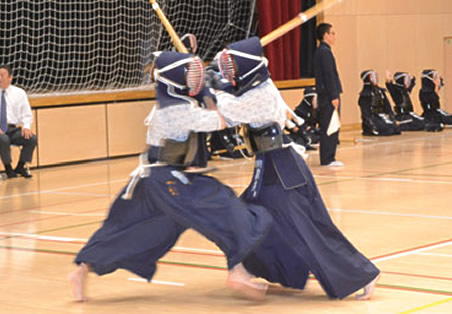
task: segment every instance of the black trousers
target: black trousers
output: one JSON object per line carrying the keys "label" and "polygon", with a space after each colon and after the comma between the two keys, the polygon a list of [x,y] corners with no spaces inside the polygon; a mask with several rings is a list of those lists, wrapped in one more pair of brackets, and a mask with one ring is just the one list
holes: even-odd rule
{"label": "black trousers", "polygon": [[10,146],[13,145],[22,146],[20,157],[20,161],[25,162],[31,162],[33,153],[35,148],[37,144],[37,139],[35,135],[28,139],[25,139],[22,135],[22,128],[9,125],[6,133],[0,134],[0,156],[3,163],[5,165],[11,164],[11,153]]}
{"label": "black trousers", "polygon": [[326,165],[334,161],[335,161],[336,150],[338,142],[339,136],[339,131],[329,136],[327,135],[327,131],[334,109],[333,105],[326,95],[318,94],[318,103],[320,134],[320,148],[319,146],[320,164],[322,165]]}

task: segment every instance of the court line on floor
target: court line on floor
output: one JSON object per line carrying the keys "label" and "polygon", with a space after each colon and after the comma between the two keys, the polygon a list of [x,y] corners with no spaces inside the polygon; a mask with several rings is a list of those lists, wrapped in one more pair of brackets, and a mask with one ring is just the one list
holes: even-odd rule
{"label": "court line on floor", "polygon": [[68,237],[52,236],[33,234],[28,233],[12,232],[6,232],[0,231],[0,235],[5,235],[11,237],[15,237],[29,239],[42,240],[46,241],[59,242],[70,243],[85,244],[88,240],[84,238],[72,238]]}
{"label": "court line on floor", "polygon": [[[86,244],[89,239],[83,238],[76,238],[56,236],[49,236],[37,234],[24,233],[16,232],[6,232],[0,231],[0,235],[7,236],[2,239],[11,238],[18,238],[31,240],[35,240],[65,243],[78,244]],[[169,251],[173,253],[192,254],[207,256],[224,257],[224,253],[222,251],[218,250],[191,248],[176,246]]]}
{"label": "court line on floor", "polygon": [[416,312],[429,308],[444,304],[452,301],[452,298],[448,298],[443,300],[438,301],[422,306],[411,309],[407,311],[401,312],[398,314],[407,314]]}
{"label": "court line on floor", "polygon": [[335,176],[331,177],[338,180],[334,180],[325,182],[321,182],[317,183],[318,186],[325,185],[334,184],[361,179],[365,179],[374,178],[385,175],[390,175],[399,174],[410,171],[427,169],[430,168],[434,168],[452,164],[452,161],[450,162],[426,165],[421,167],[402,169],[382,172],[365,175],[357,177],[353,177],[337,179],[339,177]]}
{"label": "court line on floor", "polygon": [[447,132],[447,133],[428,135],[423,136],[419,137],[415,137],[408,139],[392,140],[392,141],[373,143],[364,145],[348,147],[338,147],[338,151],[349,150],[368,148],[371,148],[377,146],[389,145],[404,144],[415,141],[437,138],[445,137],[451,137],[452,133]]}
{"label": "court line on floor", "polygon": [[46,211],[36,210],[31,210],[28,212],[32,213],[37,214],[51,215],[68,216],[79,216],[84,217],[82,216],[93,217],[106,217],[107,214],[104,209],[102,209],[103,213],[101,214],[96,214],[90,213],[92,214],[86,213],[81,213],[61,212]]}
{"label": "court line on floor", "polygon": [[[424,251],[430,247],[434,248],[435,247],[440,247],[451,244],[450,240],[446,240],[441,242],[412,249],[402,251],[375,258],[373,260],[377,262],[381,261],[396,258],[394,257],[395,255],[402,256],[412,254],[415,252],[420,252]],[[56,230],[60,230],[72,228],[72,226],[64,226],[66,227],[62,227],[55,229],[51,230],[53,231]],[[87,224],[101,223],[101,221],[97,221],[89,223]],[[39,233],[43,233],[50,232],[52,231],[46,230],[45,231],[37,232]],[[379,213],[380,214],[379,212],[373,212],[373,214]],[[387,214],[393,215],[392,213],[384,213]],[[54,218],[56,217],[50,217],[46,219]],[[89,210],[91,211],[86,211],[88,212],[93,211],[95,210]],[[357,212],[364,212],[362,211],[354,211]],[[415,217],[419,217],[417,214]],[[432,219],[432,216],[428,217]],[[39,220],[44,220],[45,218],[41,219]],[[12,224],[9,224],[5,226],[8,226]],[[12,223],[15,224],[20,224],[18,223]],[[339,210],[341,209],[337,209],[335,210]],[[100,209],[95,209],[98,210]],[[406,215],[408,214],[403,214]]]}
{"label": "court line on floor", "polygon": [[393,178],[383,177],[379,178],[360,176],[336,176],[318,175],[314,175],[315,178],[339,179],[361,180],[374,181],[379,181],[400,182],[412,183],[433,184],[452,184],[452,181],[446,181],[424,180],[417,179],[403,178]]}
{"label": "court line on floor", "polygon": [[[87,202],[95,200],[100,200],[106,198],[104,197],[89,197],[91,198],[72,200],[69,201],[67,200],[48,205],[45,205],[44,208],[50,208],[58,206],[63,206],[69,204],[73,205],[75,203]],[[39,210],[43,208],[43,206],[33,206],[33,207],[18,209],[14,209],[7,211],[2,211],[1,210],[0,215],[4,215],[6,214],[22,212],[34,210]]]}
{"label": "court line on floor", "polygon": [[[416,214],[380,211],[362,210],[340,209],[328,209],[328,211],[333,212],[357,213],[362,214],[368,214],[386,216],[410,217],[415,218],[435,219],[442,220],[452,220],[452,216],[440,216],[430,215]],[[90,210],[87,212],[78,213],[62,212],[45,211],[35,210],[30,210],[30,213],[55,216],[65,217],[65,216],[69,217],[73,216],[80,217],[106,217],[107,215],[103,208],[99,208],[96,210]],[[38,218],[30,220],[12,223],[13,224],[1,225],[0,224],[0,228],[13,225],[17,225],[23,223],[27,223],[57,218],[58,217],[49,217],[47,218]],[[102,213],[91,213],[94,211],[102,211]]]}
{"label": "court line on floor", "polygon": [[143,278],[128,277],[127,280],[131,281],[148,283],[164,285],[177,286],[182,287],[186,285],[183,283],[173,282],[157,280],[151,280],[150,282],[147,280]]}
{"label": "court line on floor", "polygon": [[[452,239],[442,241],[401,251],[391,253],[381,256],[370,258],[375,264],[380,262],[415,254],[430,250],[452,245]],[[15,233],[11,234],[2,232],[0,234],[5,234],[11,237],[17,236],[20,237],[31,237],[35,239],[50,239],[54,241],[59,241],[66,242],[74,241],[74,238],[69,238],[69,241],[67,241],[65,237],[55,237],[49,238],[46,236],[35,234],[31,234]],[[199,249],[194,248],[174,247],[174,250],[171,252],[177,253],[177,250],[182,251],[200,254],[219,254],[217,256],[222,256],[222,253],[220,251]],[[81,240],[85,241],[85,239],[76,239],[77,242]]]}
{"label": "court line on floor", "polygon": [[[438,290],[428,289],[413,287],[396,285],[384,284],[377,284],[377,287],[391,289],[396,290],[400,290],[412,292],[424,293],[442,295],[452,296],[452,291]],[[209,270],[228,271],[227,267],[206,265],[200,264],[177,262],[162,260],[160,260],[156,263],[158,264],[183,267],[195,268],[200,269]],[[45,249],[27,248],[12,246],[6,246],[0,245],[0,249],[15,250],[27,252],[32,253],[42,253],[64,255],[69,255],[73,256],[78,254],[74,252],[51,250]]]}
{"label": "court line on floor", "polygon": [[89,193],[71,192],[50,192],[45,194],[65,195],[82,196],[92,196],[105,197],[109,197],[115,195],[115,194],[97,193]]}
{"label": "court line on floor", "polygon": [[380,256],[375,257],[371,259],[374,263],[376,263],[393,259],[410,255],[425,251],[439,248],[452,245],[452,239],[448,239],[448,240],[441,241],[413,248],[400,251],[387,254]]}
{"label": "court line on floor", "polygon": [[[42,190],[30,192],[13,194],[12,195],[0,196],[0,200],[13,198],[16,197],[20,197],[33,195],[40,194],[48,194],[57,193],[60,191],[69,190],[73,189],[84,188],[102,185],[106,185],[114,183],[121,183],[129,181],[129,177],[126,178],[108,181],[105,181],[88,184],[79,185],[62,187],[54,189],[48,190]],[[217,168],[221,169],[231,167],[239,166],[245,164],[252,162],[250,161],[243,161],[243,162],[217,166]],[[109,196],[111,194],[105,194]],[[249,176],[251,177],[251,173]],[[112,194],[115,195],[117,194]]]}
{"label": "court line on floor", "polygon": [[41,190],[30,192],[14,194],[0,197],[0,200],[4,199],[8,199],[16,197],[20,197],[33,195],[40,194],[45,194],[57,192],[67,190],[80,188],[84,188],[102,185],[106,185],[114,183],[120,183],[128,181],[130,179],[126,178],[128,179],[122,179],[107,181],[93,183],[73,186],[69,186],[48,190]]}
{"label": "court line on floor", "polygon": [[[9,223],[1,225],[0,224],[0,228],[8,227],[22,224],[48,220],[60,218],[64,217],[68,217],[71,215],[61,215],[57,216],[53,215],[49,217],[37,218],[25,221],[21,221],[17,222]],[[82,212],[82,213],[86,213],[98,211],[105,209],[103,207],[101,208],[97,208],[95,209]],[[96,222],[101,223],[103,220],[99,221]]]}
{"label": "court line on floor", "polygon": [[[20,197],[38,194],[43,194],[50,193],[67,190],[78,188],[83,188],[108,184],[125,182],[129,180],[129,178],[124,179],[112,180],[107,181],[88,184],[73,186],[63,187],[55,189],[49,190],[42,190],[31,192],[14,194],[0,197],[0,200],[4,199],[8,199],[16,197]],[[396,144],[399,142],[405,142],[420,140],[437,136],[423,136],[425,137],[416,138],[405,140],[371,144],[362,146],[363,147],[368,147],[372,145],[385,145]],[[247,160],[237,163],[225,164],[217,166],[219,169],[224,168],[230,167],[234,167],[246,164],[252,162]],[[412,168],[407,170],[401,170],[384,173],[383,174],[398,173],[396,172],[404,171],[413,170]],[[448,137],[452,135],[452,132],[450,135],[446,134],[436,135],[439,137]],[[422,169],[427,168],[433,166],[439,166],[444,164],[440,164],[419,168],[413,168],[416,169]],[[382,175],[380,174],[369,175],[371,176]],[[355,149],[357,147],[350,147],[351,149]],[[348,148],[342,148],[343,150]]]}
{"label": "court line on floor", "polygon": [[384,274],[402,276],[411,277],[415,277],[427,279],[437,280],[452,281],[452,277],[444,277],[427,275],[410,273],[393,272],[389,271],[380,271]]}
{"label": "court line on floor", "polygon": [[447,254],[431,253],[416,253],[416,255],[432,256],[443,257],[452,258],[452,254]]}
{"label": "court line on floor", "polygon": [[[38,240],[63,243],[80,244],[86,244],[87,240],[86,238],[75,238],[65,237],[49,236],[33,234],[13,232],[1,232],[0,230],[0,235],[4,235],[23,238],[26,239],[34,239]],[[219,250],[212,250],[204,249],[190,248],[175,246],[169,251],[172,253],[182,253],[197,254],[205,256],[205,255],[219,257],[224,257],[224,254]],[[412,277],[427,278],[437,280],[443,280],[452,281],[452,278],[442,277],[436,276],[422,275],[410,273],[393,272],[387,271],[382,271],[382,273],[396,275]],[[418,253],[421,254],[437,254],[431,253]]]}
{"label": "court line on floor", "polygon": [[[50,232],[58,231],[81,227],[87,226],[90,225],[99,224],[103,221],[93,221],[95,222],[90,222],[74,225],[60,227],[46,230],[37,232],[35,234]],[[15,236],[6,236],[2,238],[0,238],[0,240],[6,240]]]}
{"label": "court line on floor", "polygon": [[447,220],[452,220],[452,216],[444,216],[428,215],[420,214],[402,213],[394,212],[378,211],[364,210],[342,209],[328,209],[328,211],[333,212],[357,213],[362,214],[370,214],[374,215],[391,216],[405,217],[422,218],[430,219]]}
{"label": "court line on floor", "polygon": [[433,173],[417,173],[413,174],[409,173],[400,173],[400,175],[405,176],[411,176],[428,177],[438,177],[451,178],[452,180],[452,175],[443,174]]}
{"label": "court line on floor", "polygon": [[[375,264],[380,262],[398,258],[420,253],[426,251],[443,247],[452,245],[452,240],[446,240],[444,241],[438,242],[426,245],[405,250],[391,253],[381,256],[370,258]],[[82,241],[86,241],[86,239],[81,239],[61,237],[51,237],[34,234],[12,233],[4,232],[0,232],[0,234],[7,235],[11,237],[26,237],[35,239],[39,240],[39,239],[65,242]],[[194,253],[202,255],[205,254],[215,254],[215,256],[223,256],[221,251],[179,247],[174,247],[174,250],[170,251],[175,253],[184,252]]]}

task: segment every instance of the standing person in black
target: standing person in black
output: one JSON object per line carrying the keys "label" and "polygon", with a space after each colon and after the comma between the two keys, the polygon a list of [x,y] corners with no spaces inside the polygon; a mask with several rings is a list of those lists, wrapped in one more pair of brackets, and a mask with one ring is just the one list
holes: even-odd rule
{"label": "standing person in black", "polygon": [[343,166],[343,163],[335,159],[336,152],[339,136],[339,131],[327,136],[328,127],[334,110],[339,110],[340,104],[340,95],[342,92],[342,87],[338,73],[335,60],[331,48],[335,43],[336,39],[336,35],[332,25],[327,23],[322,23],[317,26],[317,39],[321,42],[314,54],[314,70],[316,82],[316,89],[318,96],[318,106],[320,130],[320,162],[321,166],[339,167]]}

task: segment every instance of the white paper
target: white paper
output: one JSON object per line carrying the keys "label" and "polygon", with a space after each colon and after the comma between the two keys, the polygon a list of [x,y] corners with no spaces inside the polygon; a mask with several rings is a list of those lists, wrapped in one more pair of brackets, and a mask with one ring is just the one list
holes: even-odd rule
{"label": "white paper", "polygon": [[338,131],[341,125],[338,112],[337,110],[334,110],[327,130],[327,135],[329,136]]}

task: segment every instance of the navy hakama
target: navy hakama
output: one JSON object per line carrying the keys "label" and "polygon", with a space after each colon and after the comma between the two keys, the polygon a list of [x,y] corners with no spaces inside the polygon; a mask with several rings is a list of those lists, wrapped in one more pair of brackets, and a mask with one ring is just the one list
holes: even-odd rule
{"label": "navy hakama", "polygon": [[188,228],[194,229],[218,245],[225,254],[229,269],[239,263],[262,241],[268,230],[272,220],[270,215],[260,206],[246,204],[238,199],[231,189],[212,177],[199,174],[185,174],[173,167],[153,167],[150,176],[140,180],[136,186],[131,200],[122,199],[120,194],[111,207],[110,212],[102,227],[93,235],[87,244],[78,254],[75,260],[77,264],[84,263],[89,264],[94,272],[100,275],[112,272],[119,268],[126,269],[140,276],[150,280],[155,272],[157,260],[170,250],[181,234]]}
{"label": "navy hakama", "polygon": [[265,206],[272,216],[274,221],[269,234],[261,245],[247,258],[243,262],[247,270],[255,276],[262,277],[271,282],[278,282],[284,286],[301,289],[305,286],[309,270],[314,274],[329,297],[341,299],[358,290],[368,284],[379,274],[379,270],[351,244],[333,223],[324,204],[313,177],[304,160],[291,148],[285,148],[258,155],[256,159],[257,166],[252,182],[242,196],[246,202]]}

